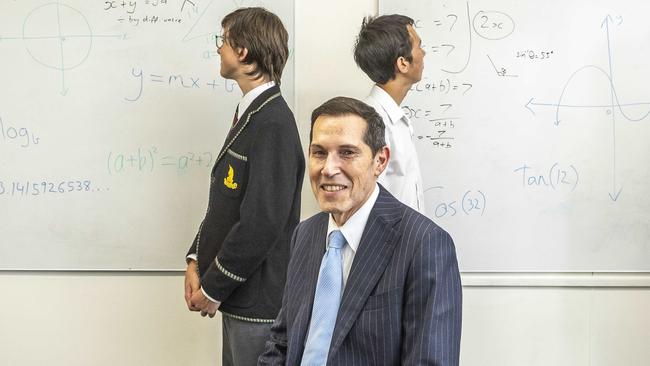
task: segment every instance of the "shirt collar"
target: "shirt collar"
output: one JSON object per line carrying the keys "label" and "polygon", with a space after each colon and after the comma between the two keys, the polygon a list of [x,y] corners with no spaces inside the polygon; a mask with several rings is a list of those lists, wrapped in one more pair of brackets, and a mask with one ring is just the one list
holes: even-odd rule
{"label": "shirt collar", "polygon": [[243,114],[248,108],[255,99],[265,91],[274,86],[275,86],[275,81],[270,81],[260,85],[254,88],[245,94],[242,98],[237,108],[237,119],[239,120]]}
{"label": "shirt collar", "polygon": [[374,99],[384,110],[388,116],[392,124],[394,124],[401,120],[405,122],[408,125],[410,122],[400,107],[388,93],[376,84],[371,88],[370,97]]}
{"label": "shirt collar", "polygon": [[366,202],[348,219],[344,225],[339,227],[334,220],[331,214],[329,216],[329,220],[326,241],[326,249],[329,245],[329,236],[332,231],[336,230],[340,230],[352,250],[356,253],[358,247],[370,214],[379,194],[379,186],[375,183],[375,188]]}

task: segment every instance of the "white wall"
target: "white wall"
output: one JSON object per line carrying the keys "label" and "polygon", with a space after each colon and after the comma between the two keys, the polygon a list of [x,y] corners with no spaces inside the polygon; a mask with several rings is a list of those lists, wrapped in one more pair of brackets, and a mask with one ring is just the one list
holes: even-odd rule
{"label": "white wall", "polygon": [[0,278],[0,365],[59,365],[64,366],[111,365],[216,365],[220,348],[220,322],[216,319],[202,318],[195,313],[190,314],[184,305],[182,277],[176,274],[123,274],[43,273],[1,273]]}
{"label": "white wall", "polygon": [[646,275],[612,274],[539,274],[464,274],[463,331],[461,346],[461,364],[505,366],[538,365],[568,366],[647,365],[650,358],[648,343],[650,336],[650,287],[650,277]]}
{"label": "white wall", "polygon": [[[36,273],[0,272],[0,365],[135,365],[218,365],[220,358],[220,318],[205,319],[186,310],[183,298],[183,276],[178,273]],[[465,365],[646,365],[650,359],[650,314],[650,275],[533,274],[463,274],[464,292],[464,312],[461,363]],[[296,1],[296,114],[306,148],[310,111],[331,96],[344,95],[363,98],[371,84],[354,64],[351,55],[353,40],[363,15],[377,12],[377,3],[372,0],[350,1],[335,0],[326,2]],[[304,185],[303,217],[317,210],[308,186]]]}

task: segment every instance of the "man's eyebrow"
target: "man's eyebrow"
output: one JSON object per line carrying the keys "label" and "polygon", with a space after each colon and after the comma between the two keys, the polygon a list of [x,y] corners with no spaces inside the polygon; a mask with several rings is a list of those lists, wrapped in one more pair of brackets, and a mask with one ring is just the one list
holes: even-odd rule
{"label": "man's eyebrow", "polygon": [[339,146],[339,149],[344,148],[342,149],[347,149],[360,150],[360,148],[358,146],[350,144],[346,144]]}
{"label": "man's eyebrow", "polygon": [[[347,149],[360,150],[360,149],[357,145],[351,144],[344,144],[336,147],[338,148],[336,149]],[[311,150],[312,148],[319,149],[324,149],[323,146],[315,143],[311,143],[309,147]]]}

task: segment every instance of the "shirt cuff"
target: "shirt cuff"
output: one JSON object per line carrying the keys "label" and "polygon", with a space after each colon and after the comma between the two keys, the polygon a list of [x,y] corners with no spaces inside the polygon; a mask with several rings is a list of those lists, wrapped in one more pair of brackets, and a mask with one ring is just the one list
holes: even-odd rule
{"label": "shirt cuff", "polygon": [[219,301],[215,300],[206,293],[203,289],[202,287],[201,290],[205,297],[212,302],[215,303],[219,304]]}
{"label": "shirt cuff", "polygon": [[186,256],[186,261],[189,265],[189,261],[192,260],[197,261],[197,255],[195,254],[190,254]]}

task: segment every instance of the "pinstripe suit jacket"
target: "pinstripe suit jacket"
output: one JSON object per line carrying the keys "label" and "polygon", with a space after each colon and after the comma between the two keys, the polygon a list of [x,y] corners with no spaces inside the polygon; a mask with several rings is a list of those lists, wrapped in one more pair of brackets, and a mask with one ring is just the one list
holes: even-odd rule
{"label": "pinstripe suit jacket", "polygon": [[[428,218],[403,204],[380,186],[380,194],[370,214],[354,259],[342,298],[329,351],[327,365],[458,365],[461,328],[461,285],[454,244],[450,236]],[[291,244],[291,255],[281,311],[275,321],[265,352],[259,359],[259,365],[299,365],[303,354],[320,266],[325,249],[325,240],[329,215],[320,213],[301,223],[294,232]]]}

